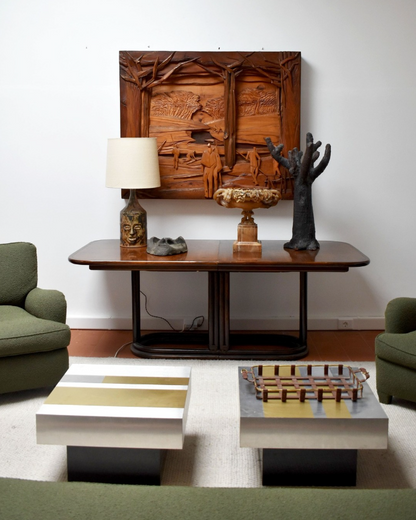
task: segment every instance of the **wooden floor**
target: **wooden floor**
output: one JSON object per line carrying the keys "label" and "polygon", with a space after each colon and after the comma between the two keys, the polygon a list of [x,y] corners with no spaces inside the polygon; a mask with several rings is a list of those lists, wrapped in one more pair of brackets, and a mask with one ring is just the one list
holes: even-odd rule
{"label": "wooden floor", "polygon": [[[303,360],[320,362],[325,361],[374,361],[374,338],[382,331],[309,331],[308,338],[309,355]],[[130,349],[129,343],[132,339],[132,331],[121,330],[83,330],[73,329],[69,351],[69,356],[92,357],[114,357],[119,350],[117,357],[124,358],[135,358]]]}

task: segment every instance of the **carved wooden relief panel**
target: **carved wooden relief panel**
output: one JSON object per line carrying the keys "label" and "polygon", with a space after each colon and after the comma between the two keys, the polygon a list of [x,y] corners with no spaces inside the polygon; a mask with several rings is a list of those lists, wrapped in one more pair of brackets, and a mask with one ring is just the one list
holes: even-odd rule
{"label": "carved wooden relief panel", "polygon": [[263,139],[269,136],[275,144],[284,143],[284,154],[295,147],[300,148],[300,94],[301,54],[296,52],[168,52],[120,51],[120,66],[121,137],[157,137],[161,177],[161,188],[141,191],[140,197],[210,199],[218,187],[268,187],[280,189],[284,199],[293,199],[293,186],[289,173],[272,158]]}

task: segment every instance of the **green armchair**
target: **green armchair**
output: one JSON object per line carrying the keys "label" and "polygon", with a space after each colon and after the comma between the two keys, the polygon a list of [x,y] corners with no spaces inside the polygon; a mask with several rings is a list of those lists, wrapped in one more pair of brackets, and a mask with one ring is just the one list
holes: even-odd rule
{"label": "green armchair", "polygon": [[375,340],[376,368],[376,385],[380,403],[391,404],[392,396],[411,401],[416,402],[416,298],[401,297],[393,300],[388,303],[385,313],[385,332],[378,335]]}
{"label": "green armchair", "polygon": [[66,323],[66,300],[61,292],[54,290],[44,290],[37,287],[38,280],[36,247],[32,244],[24,242],[0,244],[0,394],[56,385],[68,368],[68,347],[70,340],[70,330]]}

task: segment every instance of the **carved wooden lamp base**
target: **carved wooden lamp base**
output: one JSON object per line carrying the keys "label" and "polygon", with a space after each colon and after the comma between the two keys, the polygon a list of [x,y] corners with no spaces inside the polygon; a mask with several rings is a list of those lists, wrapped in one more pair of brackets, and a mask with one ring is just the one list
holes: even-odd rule
{"label": "carved wooden lamp base", "polygon": [[243,217],[237,228],[237,239],[233,245],[233,252],[240,252],[261,253],[262,247],[261,242],[258,241],[257,236],[257,225],[254,221],[253,215],[253,211],[249,210],[243,210],[242,213]]}
{"label": "carved wooden lamp base", "polygon": [[130,248],[147,247],[147,214],[143,207],[140,204],[135,189],[130,189],[130,197],[125,207],[120,212],[120,246]]}

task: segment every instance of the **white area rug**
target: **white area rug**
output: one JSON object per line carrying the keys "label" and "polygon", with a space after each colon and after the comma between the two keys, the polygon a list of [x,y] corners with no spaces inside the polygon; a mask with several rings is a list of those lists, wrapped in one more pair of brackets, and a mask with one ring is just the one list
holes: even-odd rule
{"label": "white area rug", "polygon": [[[258,449],[239,448],[238,373],[236,367],[251,364],[246,361],[157,360],[102,358],[71,358],[70,363],[168,365],[192,366],[192,389],[184,449],[168,453],[162,479],[162,485],[179,485],[201,487],[261,487],[261,479]],[[35,415],[49,392],[44,390],[0,396],[0,477],[11,477],[35,480],[66,481],[66,448],[62,446],[36,445]],[[395,401],[392,405],[382,405],[389,418],[389,446],[387,450],[359,450],[358,459],[357,488],[416,488],[416,404],[403,401]],[[364,366],[370,373],[369,385],[375,392],[375,372],[374,363],[361,362],[350,364],[354,366]]]}

